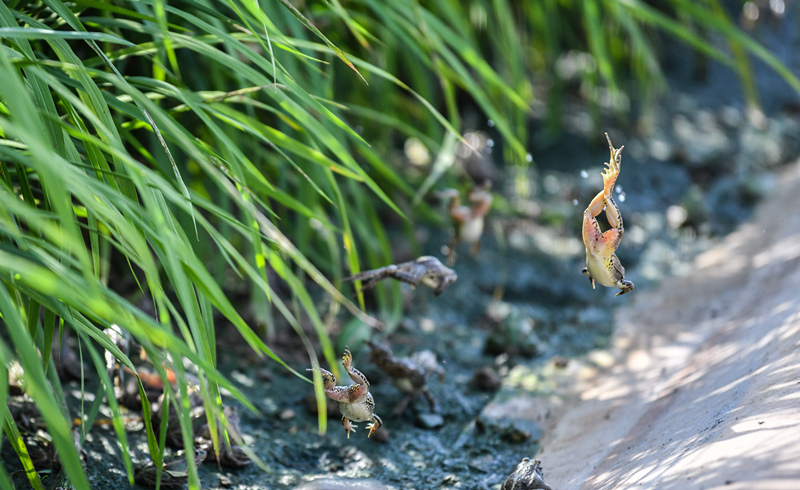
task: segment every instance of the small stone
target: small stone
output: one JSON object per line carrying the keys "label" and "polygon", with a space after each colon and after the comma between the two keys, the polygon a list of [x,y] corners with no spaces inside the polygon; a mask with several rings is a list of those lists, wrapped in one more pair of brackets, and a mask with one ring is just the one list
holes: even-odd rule
{"label": "small stone", "polygon": [[501,438],[503,441],[513,444],[517,444],[528,441],[531,437],[531,432],[524,430],[520,428],[515,425],[511,425],[506,431],[502,433]]}
{"label": "small stone", "polygon": [[442,480],[442,484],[453,484],[458,482],[459,481],[458,477],[454,474],[447,474]]}
{"label": "small stone", "polygon": [[285,409],[279,413],[278,418],[283,421],[289,420],[294,418],[296,415],[293,409]]}
{"label": "small stone", "polygon": [[268,382],[272,381],[272,376],[271,372],[267,369],[258,369],[255,373],[255,377],[259,380],[264,382]]}
{"label": "small stone", "polygon": [[552,357],[551,361],[554,367],[561,369],[563,369],[567,367],[569,363],[569,359],[563,356],[559,355],[556,355]]}
{"label": "small stone", "polygon": [[432,319],[428,318],[422,318],[420,321],[420,328],[425,332],[430,333],[434,332],[436,328],[436,324]]}
{"label": "small stone", "polygon": [[389,441],[390,437],[390,433],[385,427],[381,427],[372,435],[370,439],[376,442],[385,443]]}
{"label": "small stone", "polygon": [[470,382],[472,386],[481,391],[492,392],[497,391],[500,387],[502,383],[502,379],[498,373],[490,366],[482,366],[476,370]]}
{"label": "small stone", "polygon": [[418,414],[415,420],[415,425],[421,428],[430,430],[439,428],[444,425],[444,418],[440,414],[430,413],[422,413]]}

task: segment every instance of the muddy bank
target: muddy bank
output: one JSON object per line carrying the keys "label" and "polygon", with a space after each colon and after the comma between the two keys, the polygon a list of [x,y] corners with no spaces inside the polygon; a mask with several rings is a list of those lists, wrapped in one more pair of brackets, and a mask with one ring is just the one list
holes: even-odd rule
{"label": "muddy bank", "polygon": [[753,218],[712,249],[697,257],[688,273],[664,281],[658,288],[640,292],[629,306],[617,311],[617,328],[608,351],[591,357],[605,362],[587,362],[561,383],[565,387],[574,382],[575,391],[548,401],[534,400],[529,409],[556,414],[549,417],[540,455],[548,483],[555,488],[622,488],[636,485],[651,488],[797,488],[800,477],[800,382],[796,376],[800,361],[800,219],[800,161],[782,173],[780,190],[760,207]]}

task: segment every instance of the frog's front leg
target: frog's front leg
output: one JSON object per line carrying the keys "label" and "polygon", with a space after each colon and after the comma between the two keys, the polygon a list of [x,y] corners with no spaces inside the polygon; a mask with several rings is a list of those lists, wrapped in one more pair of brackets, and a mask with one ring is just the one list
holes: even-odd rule
{"label": "frog's front leg", "polygon": [[[330,372],[322,368],[318,368],[320,373],[323,380],[323,385],[326,392],[334,388],[336,384],[336,379],[334,375]],[[315,371],[312,369],[307,369],[307,371]]]}

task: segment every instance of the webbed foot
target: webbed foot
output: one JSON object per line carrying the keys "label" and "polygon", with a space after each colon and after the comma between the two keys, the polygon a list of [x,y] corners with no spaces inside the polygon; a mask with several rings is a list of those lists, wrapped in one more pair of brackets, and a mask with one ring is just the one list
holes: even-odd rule
{"label": "webbed foot", "polygon": [[326,390],[334,387],[336,383],[336,377],[329,371],[325,369],[319,367],[316,369],[310,368],[306,369],[308,371],[313,373],[317,369],[320,372],[323,381],[323,385]]}
{"label": "webbed foot", "polygon": [[630,292],[634,289],[634,285],[632,281],[623,280],[618,283],[618,288],[619,286],[620,290],[615,296],[626,294]]}
{"label": "webbed foot", "polygon": [[342,422],[347,434],[347,438],[348,440],[350,436],[350,432],[354,432],[357,427],[357,425],[353,424],[350,423],[350,420],[345,417],[342,417]]}
{"label": "webbed foot", "polygon": [[348,346],[345,347],[345,352],[342,359],[343,359],[343,366],[345,370],[349,372],[352,361],[352,355],[350,351]]}
{"label": "webbed foot", "polygon": [[367,429],[369,429],[368,438],[377,430],[381,427],[382,427],[382,420],[378,416],[373,414],[373,418],[369,425],[366,426]]}

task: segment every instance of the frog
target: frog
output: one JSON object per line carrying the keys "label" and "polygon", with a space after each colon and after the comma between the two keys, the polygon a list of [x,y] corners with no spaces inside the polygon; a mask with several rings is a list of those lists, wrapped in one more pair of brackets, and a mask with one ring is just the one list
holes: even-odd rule
{"label": "frog", "polygon": [[415,289],[420,283],[434,289],[434,296],[442,295],[443,291],[457,280],[457,273],[440,262],[438,258],[431,256],[421,256],[415,260],[398,264],[394,264],[379,268],[358,273],[347,278],[348,281],[366,281],[361,290],[366,290],[375,286],[379,281],[390,277],[409,284]]}
{"label": "frog", "polygon": [[486,339],[484,347],[484,353],[495,356],[503,354],[518,355],[530,358],[541,354],[545,348],[544,343],[537,334],[537,321],[528,312],[517,306],[509,305],[509,312],[503,319],[499,321]]}
{"label": "frog", "polygon": [[440,199],[450,199],[449,213],[454,224],[455,232],[448,247],[448,265],[452,266],[455,262],[455,249],[460,242],[470,245],[472,255],[476,256],[480,249],[480,242],[484,228],[485,217],[491,208],[493,197],[490,192],[491,182],[487,181],[481,186],[475,187],[467,194],[467,199],[474,204],[472,207],[461,204],[460,193],[454,189],[445,189],[437,193]]}
{"label": "frog", "polygon": [[540,460],[535,460],[525,457],[518,465],[512,474],[508,476],[502,485],[500,490],[532,490],[536,489],[547,490],[552,490],[544,481],[543,476],[543,472]]}
{"label": "frog", "polygon": [[366,427],[369,431],[368,438],[383,425],[381,418],[374,413],[375,407],[374,399],[369,390],[371,385],[365,375],[353,367],[353,357],[349,347],[345,346],[343,358],[343,367],[355,384],[344,386],[337,386],[335,376],[327,370],[317,367],[322,377],[324,389],[327,396],[338,403],[339,409],[342,416],[342,422],[349,440],[350,432],[355,432],[356,426],[351,422],[370,422]]}
{"label": "frog", "polygon": [[[185,451],[181,451],[173,456],[165,457],[162,463],[162,469],[160,479],[160,484],[161,488],[184,488],[188,479],[188,468],[187,455]],[[158,481],[158,469],[153,461],[151,460],[138,465],[134,468],[135,482],[138,485],[148,487],[155,487]],[[206,459],[207,455],[205,450],[195,449],[193,456],[195,466],[199,466]]]}
{"label": "frog", "polygon": [[[596,282],[604,286],[621,289],[615,296],[626,294],[634,289],[634,283],[624,279],[625,270],[615,252],[619,247],[624,231],[621,213],[613,197],[613,192],[616,180],[620,172],[621,164],[621,152],[625,146],[615,149],[607,132],[606,135],[610,151],[610,160],[606,163],[602,174],[604,187],[593,199],[584,212],[582,232],[584,244],[586,249],[586,266],[581,272],[588,277],[594,290]],[[596,218],[604,209],[611,228],[603,232]]]}
{"label": "frog", "polygon": [[404,412],[410,402],[422,394],[426,399],[432,414],[436,409],[436,400],[427,388],[427,379],[431,373],[437,373],[441,381],[444,377],[444,371],[438,364],[434,353],[428,350],[420,352],[409,358],[396,358],[388,347],[367,339],[366,344],[371,350],[369,359],[391,378],[392,384],[406,395],[393,410],[393,415],[398,415]]}
{"label": "frog", "polygon": [[242,435],[240,427],[240,420],[237,408],[231,405],[226,405],[223,409],[223,413],[228,424],[227,429],[229,437],[229,445],[225,440],[224,429],[221,424],[217,426],[219,446],[219,453],[215,454],[209,425],[207,424],[200,428],[199,433],[195,438],[195,446],[207,452],[206,461],[214,461],[223,466],[238,468],[251,464],[253,462],[238,443],[242,440]]}

